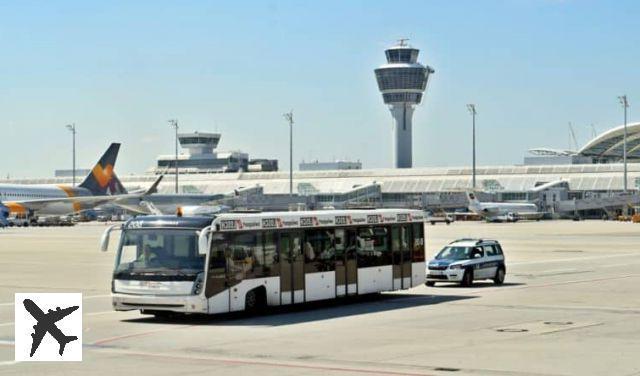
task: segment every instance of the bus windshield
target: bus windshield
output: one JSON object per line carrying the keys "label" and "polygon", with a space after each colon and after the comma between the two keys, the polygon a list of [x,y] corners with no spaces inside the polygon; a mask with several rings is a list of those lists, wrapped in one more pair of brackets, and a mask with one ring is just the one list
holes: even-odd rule
{"label": "bus windshield", "polygon": [[204,270],[205,255],[198,255],[198,237],[196,231],[192,229],[187,230],[159,229],[141,229],[126,231],[123,235],[123,239],[118,253],[115,274],[122,274],[155,273],[167,275],[194,275]]}

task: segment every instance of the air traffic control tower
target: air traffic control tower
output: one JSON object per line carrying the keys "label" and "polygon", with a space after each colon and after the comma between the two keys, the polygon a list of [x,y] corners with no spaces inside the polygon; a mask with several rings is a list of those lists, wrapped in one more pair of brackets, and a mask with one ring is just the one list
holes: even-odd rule
{"label": "air traffic control tower", "polygon": [[394,144],[395,168],[412,168],[412,116],[416,105],[420,104],[427,85],[429,77],[434,71],[431,67],[423,65],[417,62],[419,51],[406,44],[406,39],[400,39],[398,44],[385,51],[387,63],[375,70],[376,79],[385,104],[389,105],[390,110],[395,121],[395,140]]}

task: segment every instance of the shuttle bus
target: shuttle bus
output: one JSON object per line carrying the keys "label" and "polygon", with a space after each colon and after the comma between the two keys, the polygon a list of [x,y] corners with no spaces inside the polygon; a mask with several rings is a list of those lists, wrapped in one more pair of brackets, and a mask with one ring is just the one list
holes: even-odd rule
{"label": "shuttle bus", "polygon": [[257,311],[267,307],[293,304],[411,288],[426,283],[424,215],[421,211],[400,209],[377,209],[373,210],[347,210],[247,213],[225,213],[211,217],[148,216],[132,219],[119,226],[113,226],[106,230],[101,240],[101,249],[106,252],[112,230],[121,230],[112,282],[112,302],[115,310],[139,310],[143,313],[161,316],[172,312],[213,314],[246,310]]}

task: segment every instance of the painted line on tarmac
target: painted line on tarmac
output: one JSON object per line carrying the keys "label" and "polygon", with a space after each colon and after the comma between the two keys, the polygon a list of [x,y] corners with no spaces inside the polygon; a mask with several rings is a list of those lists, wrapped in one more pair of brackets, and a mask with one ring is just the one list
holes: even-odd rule
{"label": "painted line on tarmac", "polygon": [[[95,299],[100,298],[111,297],[111,294],[108,294],[104,295],[97,295],[83,296],[83,299]],[[8,302],[4,303],[0,303],[0,306],[12,306],[16,303],[12,302]]]}
{"label": "painted line on tarmac", "polygon": [[507,266],[534,265],[532,264],[543,264],[559,262],[566,262],[579,261],[592,260],[613,258],[626,257],[640,256],[640,253],[629,253],[625,254],[612,255],[600,256],[577,257],[571,258],[557,259],[543,260],[535,261],[515,262],[507,263]]}
{"label": "painted line on tarmac", "polygon": [[[94,316],[108,314],[115,313],[119,313],[119,312],[112,310],[110,311],[104,311],[94,312],[84,313],[83,316]],[[6,322],[4,323],[0,323],[0,327],[7,326],[11,326],[15,324],[15,322]],[[0,343],[1,345],[1,341]]]}
{"label": "painted line on tarmac", "polygon": [[640,277],[640,274],[628,274],[624,275],[621,275],[609,277],[604,277],[588,279],[573,280],[565,281],[553,282],[542,284],[533,285],[511,286],[507,286],[487,288],[483,288],[472,291],[465,293],[460,294],[462,295],[474,295],[481,294],[489,292],[503,292],[520,289],[539,288],[559,286],[572,284],[576,284],[592,282],[597,282],[629,278]]}
{"label": "painted line on tarmac", "polygon": [[99,349],[102,351],[124,355],[152,357],[156,358],[195,361],[199,361],[228,364],[232,365],[261,366],[300,369],[324,371],[343,372],[383,375],[412,376],[433,376],[433,374],[384,370],[369,369],[363,368],[341,367],[317,364],[314,365],[291,362],[273,362],[236,358],[227,358],[209,357],[190,355],[180,355],[159,353],[121,350],[111,349]]}
{"label": "painted line on tarmac", "polygon": [[[52,264],[47,262],[27,261],[0,261],[0,264],[6,264],[17,265],[15,264],[24,265],[50,265]],[[64,266],[105,266],[105,265],[109,266],[109,264],[101,263],[79,262],[68,262],[70,263],[65,263]]]}
{"label": "painted line on tarmac", "polygon": [[177,326],[146,331],[122,335],[100,339],[90,344],[96,346],[102,345],[111,342],[131,338],[149,335],[161,332],[169,331],[173,330],[190,328],[195,325],[188,325],[184,326]]}
{"label": "painted line on tarmac", "polygon": [[17,363],[16,361],[0,361],[0,366],[6,366],[13,365]]}

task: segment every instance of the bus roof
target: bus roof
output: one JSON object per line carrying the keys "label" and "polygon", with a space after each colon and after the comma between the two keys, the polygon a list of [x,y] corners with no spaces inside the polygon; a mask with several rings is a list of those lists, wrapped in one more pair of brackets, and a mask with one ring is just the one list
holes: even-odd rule
{"label": "bus roof", "polygon": [[233,231],[267,229],[302,228],[325,227],[399,223],[423,222],[425,217],[423,212],[419,210],[399,209],[375,209],[371,210],[333,210],[278,212],[244,213],[224,213],[217,215],[213,222],[217,231]]}
{"label": "bus roof", "polygon": [[152,216],[142,216],[131,219],[124,223],[123,228],[126,229],[154,228],[188,228],[201,229],[211,224],[213,217],[197,216],[181,217],[174,215],[154,215]]}

